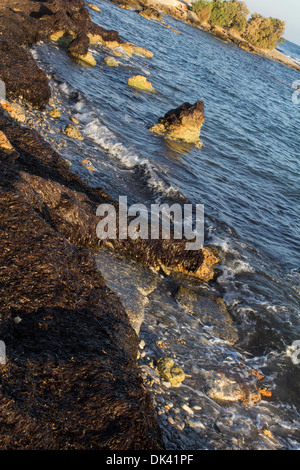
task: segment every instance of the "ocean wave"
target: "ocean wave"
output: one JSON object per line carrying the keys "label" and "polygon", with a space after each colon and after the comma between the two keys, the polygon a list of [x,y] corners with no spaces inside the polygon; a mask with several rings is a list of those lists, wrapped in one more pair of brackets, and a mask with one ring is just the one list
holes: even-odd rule
{"label": "ocean wave", "polygon": [[[134,149],[126,147],[108,127],[101,123],[100,119],[96,114],[87,104],[84,100],[79,100],[74,107],[75,116],[83,126],[83,133],[90,139],[104,150],[110,157],[119,161],[125,169],[131,170],[139,174],[145,181],[149,189],[156,194],[170,198],[185,199],[182,193],[176,188],[164,180],[162,176],[158,174],[159,170],[146,158],[141,157],[139,153]],[[69,91],[66,87],[63,91],[68,93]]]}

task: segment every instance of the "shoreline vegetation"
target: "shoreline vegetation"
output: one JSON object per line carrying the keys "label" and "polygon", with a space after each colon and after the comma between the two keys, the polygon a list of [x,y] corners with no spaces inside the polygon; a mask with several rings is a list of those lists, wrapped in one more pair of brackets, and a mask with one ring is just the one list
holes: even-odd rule
{"label": "shoreline vegetation", "polygon": [[[6,363],[0,365],[1,388],[0,393],[1,434],[0,449],[34,449],[163,450],[164,446],[150,394],[145,388],[137,362],[139,339],[119,298],[107,286],[96,265],[95,258],[103,248],[108,248],[139,261],[143,265],[165,273],[176,271],[209,283],[217,276],[218,254],[208,246],[193,253],[185,251],[185,240],[115,240],[109,243],[101,242],[96,235],[96,208],[102,203],[118,204],[103,189],[91,187],[71,171],[62,157],[43,138],[31,121],[36,111],[37,121],[43,112],[59,119],[59,113],[51,104],[51,90],[47,74],[39,68],[28,48],[41,41],[56,41],[76,60],[94,66],[95,62],[89,51],[90,44],[99,44],[115,50],[151,58],[151,53],[140,46],[122,40],[117,31],[104,29],[92,22],[86,3],[82,0],[2,0],[0,7],[0,78],[6,85],[6,100],[0,100],[0,189],[1,221],[0,240],[1,320],[0,339],[6,346]],[[131,0],[118,6],[140,8],[140,13],[147,17],[148,3]],[[190,10],[181,11],[163,7],[164,12],[188,22],[185,12],[193,14]],[[151,9],[148,17],[159,19],[161,6]],[[72,130],[76,133],[76,126],[73,119]]]}
{"label": "shoreline vegetation", "polygon": [[[225,42],[233,42],[245,51],[266,57],[267,58],[273,60],[300,71],[300,66],[277,49],[276,45],[281,43],[285,24],[281,20],[272,18],[265,18],[256,13],[252,14],[245,24],[245,12],[249,12],[245,3],[232,0],[232,2],[217,0],[206,1],[204,0],[199,0],[193,3],[189,0],[110,0],[121,8],[129,9],[133,9],[146,18],[164,22],[163,15],[166,14],[200,29],[209,32],[219,39]],[[242,12],[238,22],[230,21],[223,18],[221,14],[214,19],[214,21],[210,21],[209,14],[205,15],[207,4],[213,4],[214,2],[218,4],[225,4],[229,3],[238,4]],[[263,30],[265,34],[259,34],[260,29]],[[202,9],[198,8],[201,3]],[[211,6],[208,11],[211,13]],[[251,38],[253,42],[249,42]]]}

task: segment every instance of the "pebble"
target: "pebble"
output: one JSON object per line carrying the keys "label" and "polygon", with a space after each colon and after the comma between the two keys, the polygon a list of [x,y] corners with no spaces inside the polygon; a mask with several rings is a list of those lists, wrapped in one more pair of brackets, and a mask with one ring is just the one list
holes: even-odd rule
{"label": "pebble", "polygon": [[186,404],[184,404],[180,407],[184,410],[189,414],[193,416],[194,415],[194,411]]}

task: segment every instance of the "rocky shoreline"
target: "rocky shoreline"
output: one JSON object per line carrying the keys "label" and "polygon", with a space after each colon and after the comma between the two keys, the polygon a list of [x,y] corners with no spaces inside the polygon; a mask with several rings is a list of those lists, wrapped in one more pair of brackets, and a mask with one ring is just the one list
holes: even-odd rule
{"label": "rocky shoreline", "polygon": [[132,9],[136,10],[142,16],[150,20],[162,21],[164,23],[163,14],[169,15],[192,26],[212,34],[223,42],[233,42],[245,51],[256,54],[281,63],[296,70],[300,71],[300,66],[277,49],[269,50],[265,50],[257,47],[242,38],[237,34],[225,28],[212,26],[207,23],[201,22],[195,13],[191,10],[189,6],[185,1],[169,0],[110,0],[121,8]]}
{"label": "rocky shoreline", "polygon": [[[145,389],[137,361],[139,339],[118,296],[109,289],[96,265],[95,257],[105,245],[96,237],[96,208],[103,202],[117,204],[103,189],[91,187],[70,171],[64,159],[45,141],[26,117],[26,108],[31,119],[43,112],[51,99],[51,91],[46,73],[39,69],[27,47],[56,35],[59,39],[68,37],[66,53],[84,60],[95,37],[101,43],[135,47],[122,41],[115,30],[108,31],[92,23],[83,0],[9,1],[0,3],[0,79],[5,82],[7,101],[1,101],[0,113],[1,217],[1,263],[1,317],[0,340],[6,344],[6,363],[0,366],[1,381],[0,402],[1,426],[0,449],[99,449],[112,450],[163,449],[164,445],[149,392]],[[116,240],[108,247],[159,271],[180,271],[206,281],[214,278],[219,257],[208,248],[191,253],[185,252],[185,240],[146,241]]]}

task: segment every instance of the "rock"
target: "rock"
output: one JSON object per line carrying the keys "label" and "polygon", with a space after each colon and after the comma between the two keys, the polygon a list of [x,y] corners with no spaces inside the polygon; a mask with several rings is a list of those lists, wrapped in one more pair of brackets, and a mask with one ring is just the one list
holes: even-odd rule
{"label": "rock", "polygon": [[124,43],[126,44],[122,44],[120,47],[127,55],[131,56],[135,54],[135,55],[148,58],[152,58],[153,57],[153,53],[147,49],[144,48],[136,45],[132,43]]}
{"label": "rock", "polygon": [[166,113],[164,117],[159,118],[158,123],[150,128],[150,131],[158,134],[162,134],[171,139],[184,141],[184,142],[196,144],[197,146],[201,146],[201,142],[199,140],[201,127],[205,120],[204,117],[204,104],[202,101],[198,101],[193,105],[188,103],[184,103],[176,109],[173,109]]}
{"label": "rock", "polygon": [[185,375],[183,371],[180,367],[176,366],[174,362],[171,358],[161,358],[156,362],[156,367],[162,379],[169,382],[172,386],[176,387],[180,386],[184,379],[185,379]]}
{"label": "rock", "polygon": [[68,124],[65,129],[64,132],[67,136],[78,140],[83,140],[83,137],[80,132],[76,126],[72,124]]}
{"label": "rock", "polygon": [[79,120],[73,117],[70,117],[71,122],[72,122],[77,125],[79,124]]}
{"label": "rock", "polygon": [[118,67],[119,65],[118,61],[112,57],[106,57],[105,56],[104,61],[106,64],[107,65],[111,67]]}
{"label": "rock", "polygon": [[148,58],[152,58],[153,57],[153,53],[150,51],[142,47],[133,45],[133,48],[134,54],[140,56]]}
{"label": "rock", "polygon": [[186,268],[183,264],[179,263],[177,267],[178,271],[185,274],[191,275],[198,278],[203,281],[208,282],[215,277],[215,267],[220,261],[220,259],[216,252],[210,248],[206,247],[207,248],[202,248],[203,261],[199,267],[194,271],[190,271],[192,270]]}
{"label": "rock", "polygon": [[15,103],[10,103],[7,101],[0,101],[0,104],[1,108],[7,112],[10,117],[18,122],[23,123],[26,121],[26,117],[24,109],[19,105]]}
{"label": "rock", "polygon": [[192,416],[194,415],[194,411],[186,404],[184,404],[180,407],[185,411],[190,415]]}
{"label": "rock", "polygon": [[0,148],[2,151],[9,152],[13,150],[13,148],[11,144],[4,133],[1,130],[0,133]]}
{"label": "rock", "polygon": [[88,65],[93,67],[96,65],[96,61],[93,56],[92,53],[89,52],[85,54],[79,54],[75,52],[70,52],[70,55],[74,58],[78,60],[84,64],[84,65]]}
{"label": "rock", "polygon": [[198,317],[204,325],[208,325],[212,327],[213,333],[226,340],[232,345],[236,343],[239,337],[238,332],[235,326],[224,302],[221,298],[216,298],[200,295],[191,289],[180,286],[175,298],[192,314]]}
{"label": "rock", "polygon": [[[157,275],[144,269],[141,265],[131,260],[124,258],[117,254],[104,251],[97,259],[97,263],[98,267],[103,274],[107,284],[120,298],[124,306],[131,324],[137,334],[139,334],[140,328],[144,318],[144,311],[148,301],[147,296],[155,290],[157,286]],[[140,345],[144,347],[146,342],[141,341]]]}
{"label": "rock", "polygon": [[86,168],[91,171],[96,171],[96,168],[95,168],[90,160],[85,159],[81,161],[81,164]]}
{"label": "rock", "polygon": [[101,12],[101,9],[97,6],[93,4],[89,3],[88,6],[89,8],[95,11],[100,12]]}
{"label": "rock", "polygon": [[154,89],[149,81],[147,81],[146,77],[145,77],[141,75],[137,75],[132,77],[128,80],[128,85],[137,89],[148,92],[155,93],[155,89]]}
{"label": "rock", "polygon": [[75,39],[75,35],[74,33],[70,31],[60,30],[61,31],[57,31],[49,36],[49,39],[55,42],[58,42],[61,46],[68,47],[73,40]]}
{"label": "rock", "polygon": [[57,118],[58,120],[61,116],[61,113],[60,112],[57,108],[55,108],[51,109],[48,113],[52,118]]}
{"label": "rock", "polygon": [[[99,249],[99,240],[92,242],[95,237],[96,207],[102,202],[112,200],[104,190],[90,187],[67,169],[63,160],[36,132],[12,120],[0,112],[0,129],[20,155],[14,164],[0,152],[0,197],[1,219],[0,241],[1,313],[1,336],[9,348],[9,366],[1,376],[1,449],[44,449],[151,450],[164,448],[150,396],[144,388],[140,372],[136,362],[136,354],[139,340],[130,323],[120,299],[108,287],[96,266],[92,247]],[[12,320],[19,316],[23,319],[18,323]]]}
{"label": "rock", "polygon": [[0,133],[0,152],[4,153],[7,156],[12,157],[12,161],[13,160],[19,156],[19,155],[11,144],[7,137],[6,136],[1,130]]}
{"label": "rock", "polygon": [[240,401],[248,405],[253,404],[261,400],[261,395],[256,384],[251,382],[247,383],[238,374],[227,372],[227,373],[210,370],[211,371],[201,370],[201,374],[205,381],[206,387],[206,394],[212,399],[221,404],[227,402],[235,402]]}
{"label": "rock", "polygon": [[140,15],[148,19],[154,19],[158,21],[161,21],[162,17],[162,13],[153,7],[149,6],[145,6],[143,9],[138,12]]}
{"label": "rock", "polygon": [[50,99],[51,93],[46,74],[38,67],[30,53],[22,47],[1,38],[0,41],[0,78],[6,85],[6,97],[13,100],[21,97],[25,101],[34,106],[43,109]]}

